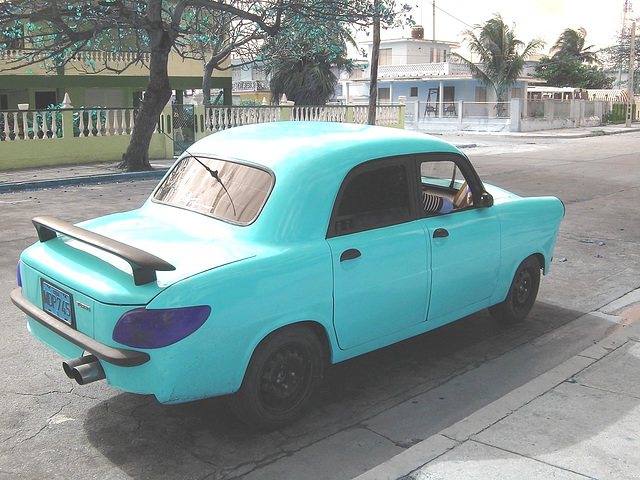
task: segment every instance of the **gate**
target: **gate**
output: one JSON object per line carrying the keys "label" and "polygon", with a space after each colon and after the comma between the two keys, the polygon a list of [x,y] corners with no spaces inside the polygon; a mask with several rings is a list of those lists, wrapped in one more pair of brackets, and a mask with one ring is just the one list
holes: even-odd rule
{"label": "gate", "polygon": [[172,106],[173,120],[173,133],[174,155],[180,155],[187,148],[195,142],[195,124],[194,105],[180,105],[174,104]]}

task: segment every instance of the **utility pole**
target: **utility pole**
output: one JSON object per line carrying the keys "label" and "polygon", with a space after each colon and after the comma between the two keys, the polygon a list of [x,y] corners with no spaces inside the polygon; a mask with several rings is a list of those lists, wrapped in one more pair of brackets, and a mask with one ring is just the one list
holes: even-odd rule
{"label": "utility pole", "polygon": [[378,92],[378,84],[377,80],[378,76],[379,54],[380,48],[380,30],[381,26],[380,11],[380,0],[374,0],[373,38],[372,52],[370,64],[370,88],[369,97],[368,116],[367,123],[370,125],[376,125],[376,116]]}
{"label": "utility pole", "polygon": [[628,99],[626,121],[626,127],[631,127],[632,119],[633,115],[634,93],[633,84],[634,86],[634,74],[635,44],[635,40],[636,22],[633,20],[631,30],[631,39],[630,56],[629,63],[628,84],[627,91],[628,95]]}
{"label": "utility pole", "polygon": [[436,39],[436,7],[435,0],[432,1],[433,11],[433,36],[432,40],[435,41]]}

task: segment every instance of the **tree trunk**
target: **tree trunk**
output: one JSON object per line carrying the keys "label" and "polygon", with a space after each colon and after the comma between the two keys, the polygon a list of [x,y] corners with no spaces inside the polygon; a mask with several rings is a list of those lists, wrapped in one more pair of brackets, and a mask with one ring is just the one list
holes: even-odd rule
{"label": "tree trunk", "polygon": [[211,107],[211,79],[213,72],[217,65],[217,62],[212,59],[205,63],[204,67],[202,83],[203,97],[203,103],[205,107]]}
{"label": "tree trunk", "polygon": [[496,89],[496,112],[498,117],[502,118],[507,116],[507,107],[505,103],[508,96],[508,91],[507,93],[508,86],[500,85]]}
{"label": "tree trunk", "polygon": [[369,98],[368,121],[369,125],[376,125],[377,85],[380,43],[380,17],[379,12],[380,4],[379,0],[375,0],[374,3],[375,12],[374,16],[373,33],[373,40],[371,61],[370,68],[370,87]]}
{"label": "tree trunk", "polygon": [[172,91],[168,73],[168,58],[175,39],[172,33],[166,30],[163,22],[160,19],[150,22],[148,32],[151,44],[150,69],[149,79],[143,101],[135,119],[135,125],[131,136],[131,140],[120,164],[119,168],[129,172],[152,170],[149,160],[149,146],[160,115],[171,96]]}

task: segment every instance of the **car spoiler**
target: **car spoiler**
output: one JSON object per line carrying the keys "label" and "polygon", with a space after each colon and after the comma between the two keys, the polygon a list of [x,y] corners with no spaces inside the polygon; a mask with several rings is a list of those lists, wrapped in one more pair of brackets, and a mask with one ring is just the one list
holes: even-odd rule
{"label": "car spoiler", "polygon": [[174,271],[175,267],[161,258],[137,248],[84,229],[50,216],[35,217],[32,221],[37,231],[40,242],[45,242],[57,238],[58,233],[65,235],[119,257],[124,260],[131,266],[134,280],[136,286],[147,284],[157,280],[156,271]]}

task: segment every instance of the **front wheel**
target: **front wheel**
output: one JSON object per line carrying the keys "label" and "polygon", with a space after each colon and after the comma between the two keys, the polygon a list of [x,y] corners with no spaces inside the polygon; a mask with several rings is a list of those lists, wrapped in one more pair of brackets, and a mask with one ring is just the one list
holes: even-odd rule
{"label": "front wheel", "polygon": [[521,263],[517,269],[506,297],[504,301],[489,308],[490,314],[501,323],[506,324],[515,324],[523,321],[531,310],[537,297],[540,281],[540,273],[541,267],[536,257],[530,256]]}
{"label": "front wheel", "polygon": [[245,423],[259,428],[271,430],[283,427],[297,420],[317,389],[322,379],[324,364],[322,344],[312,330],[303,326],[295,325],[275,332],[268,336],[258,345],[250,361],[240,389],[234,394],[228,397],[228,402],[235,415]]}

